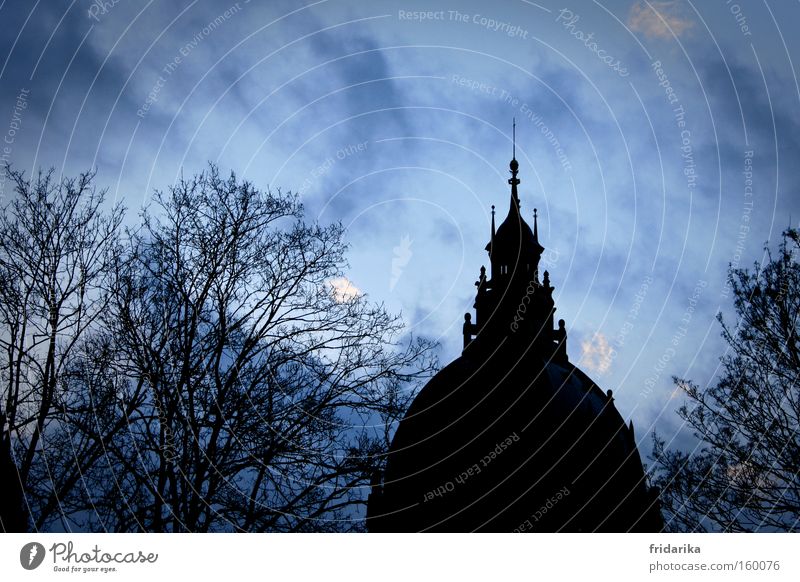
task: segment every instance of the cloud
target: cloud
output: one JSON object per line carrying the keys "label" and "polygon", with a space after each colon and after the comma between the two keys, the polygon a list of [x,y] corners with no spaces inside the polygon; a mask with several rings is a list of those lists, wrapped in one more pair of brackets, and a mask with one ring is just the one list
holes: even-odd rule
{"label": "cloud", "polygon": [[327,281],[335,300],[340,303],[345,303],[361,295],[363,293],[350,280],[345,277],[338,277]]}
{"label": "cloud", "polygon": [[592,372],[600,374],[604,374],[609,370],[613,357],[613,349],[609,343],[606,336],[598,332],[588,341],[583,341],[581,345],[582,352],[580,364]]}
{"label": "cloud", "polygon": [[683,15],[681,5],[676,0],[666,1],[649,1],[644,0],[636,3],[632,6],[628,18],[627,25],[631,30],[642,33],[648,38],[669,39],[674,35],[679,36],[695,24]]}

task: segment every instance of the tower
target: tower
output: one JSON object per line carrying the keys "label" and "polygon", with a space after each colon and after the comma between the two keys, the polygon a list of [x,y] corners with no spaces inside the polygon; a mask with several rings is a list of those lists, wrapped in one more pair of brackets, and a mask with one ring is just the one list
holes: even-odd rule
{"label": "tower", "polygon": [[539,276],[539,264],[544,248],[539,242],[537,209],[533,210],[533,230],[523,217],[519,193],[519,164],[514,155],[509,165],[511,175],[509,213],[495,229],[495,210],[492,206],[491,236],[485,248],[489,255],[490,275],[482,265],[476,284],[475,321],[470,313],[464,314],[462,354],[433,377],[418,394],[397,429],[382,473],[374,475],[367,513],[367,528],[373,532],[402,531],[543,531],[658,531],[663,527],[656,491],[648,489],[631,422],[627,425],[615,407],[612,391],[603,392],[588,376],[568,360],[565,320],[554,327],[553,287],[547,270]]}
{"label": "tower", "polygon": [[544,248],[539,242],[537,209],[533,213],[533,231],[523,217],[517,187],[520,183],[517,160],[513,157],[509,166],[511,191],[508,214],[499,227],[495,228],[495,210],[492,206],[492,226],[491,237],[485,248],[489,255],[490,267],[490,279],[486,278],[485,267],[481,267],[475,303],[475,322],[471,323],[471,314],[465,314],[464,347],[476,351],[496,344],[510,331],[517,335],[514,344],[533,343],[543,354],[553,350],[552,318],[555,310],[552,295],[553,288],[550,284],[549,274],[546,270],[540,280],[539,264]]}

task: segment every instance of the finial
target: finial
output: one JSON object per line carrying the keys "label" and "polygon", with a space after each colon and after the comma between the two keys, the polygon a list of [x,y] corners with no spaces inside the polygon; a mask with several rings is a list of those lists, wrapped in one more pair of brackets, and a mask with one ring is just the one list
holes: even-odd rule
{"label": "finial", "polygon": [[534,210],[534,238],[538,243],[538,211],[535,207]]}
{"label": "finial", "polygon": [[515,178],[517,174],[519,165],[515,157],[515,119],[514,117],[512,128],[512,159],[509,166],[512,174],[512,178],[511,178],[508,183],[513,184],[515,180],[518,185],[519,181]]}
{"label": "finial", "polygon": [[515,159],[515,117],[513,117],[512,120],[512,159]]}
{"label": "finial", "polygon": [[513,118],[512,127],[512,159],[509,165],[512,177],[508,179],[508,183],[512,186],[511,197],[511,210],[514,211],[519,212],[520,204],[517,191],[517,185],[521,182],[517,177],[519,165],[515,157],[515,129],[516,125],[515,118]]}
{"label": "finial", "polygon": [[466,348],[471,343],[474,330],[475,326],[471,323],[471,314],[468,312],[464,314],[464,323],[462,328],[463,338],[463,347]]}
{"label": "finial", "polygon": [[510,169],[510,172],[512,176],[508,181],[509,184],[512,185],[512,193],[514,198],[516,199],[516,186],[521,182],[517,177],[519,164],[516,159],[512,159],[509,165]]}

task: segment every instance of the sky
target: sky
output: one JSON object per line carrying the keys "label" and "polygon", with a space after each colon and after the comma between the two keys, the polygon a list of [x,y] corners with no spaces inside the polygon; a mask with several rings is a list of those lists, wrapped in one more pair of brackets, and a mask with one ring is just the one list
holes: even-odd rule
{"label": "sky", "polygon": [[[344,223],[350,267],[335,283],[342,293],[361,293],[403,315],[410,332],[440,341],[443,364],[460,355],[462,314],[470,310],[490,231],[491,204],[503,219],[509,202],[508,172],[514,118],[522,211],[529,220],[537,207],[543,267],[549,270],[559,317],[566,320],[569,356],[604,389],[612,389],[622,416],[632,419],[645,461],[654,429],[673,446],[694,446],[675,410],[684,402],[671,376],[690,378],[703,386],[714,382],[725,346],[715,314],[736,321],[726,277],[729,265],[747,267],[764,260],[764,246],[776,247],[782,230],[799,221],[800,89],[793,63],[800,60],[800,40],[792,28],[800,19],[798,2],[606,0],[602,1],[352,1],[283,2],[182,0],[0,1],[0,157],[28,173],[51,167],[67,177],[93,167],[97,183],[125,205],[132,223],[156,191],[213,163],[261,187],[299,193],[309,220]],[[0,201],[8,202],[11,186],[0,180]]]}

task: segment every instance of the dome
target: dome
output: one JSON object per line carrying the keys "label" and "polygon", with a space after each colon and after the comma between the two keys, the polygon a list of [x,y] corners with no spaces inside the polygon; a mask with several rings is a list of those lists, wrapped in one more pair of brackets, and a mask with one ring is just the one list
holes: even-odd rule
{"label": "dome", "polygon": [[522,216],[519,209],[519,202],[512,198],[511,205],[508,215],[498,227],[492,241],[484,248],[492,254],[493,259],[499,255],[506,256],[513,265],[517,257],[539,256],[544,249],[540,244],[537,236]]}
{"label": "dome", "polygon": [[540,360],[535,354],[512,359],[497,353],[485,362],[463,355],[442,370],[422,389],[396,432],[384,472],[382,502],[370,507],[371,531],[650,531],[643,469],[633,437],[609,395],[603,393],[589,377],[572,364]]}

